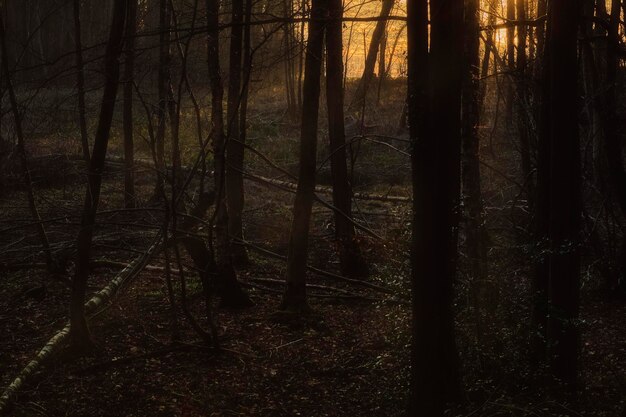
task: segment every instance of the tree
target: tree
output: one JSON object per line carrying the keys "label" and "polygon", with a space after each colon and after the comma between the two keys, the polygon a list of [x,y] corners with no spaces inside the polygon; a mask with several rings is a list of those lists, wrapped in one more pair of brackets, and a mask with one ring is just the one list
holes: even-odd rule
{"label": "tree", "polygon": [[326,70],[326,88],[328,119],[328,130],[330,144],[331,164],[331,171],[333,187],[333,203],[336,209],[334,213],[335,223],[335,237],[338,247],[341,269],[344,275],[354,277],[364,277],[368,275],[368,270],[356,240],[354,225],[350,220],[352,216],[352,191],[348,176],[348,172],[346,160],[346,149],[344,117],[343,60],[342,24],[343,10],[342,0],[329,0],[329,15],[330,19],[327,25],[326,36],[327,63]]}
{"label": "tree", "polygon": [[555,376],[571,384],[575,383],[577,374],[578,338],[577,322],[579,306],[580,265],[580,218],[581,214],[580,153],[578,127],[577,72],[577,38],[579,10],[578,1],[566,0],[552,0],[548,12],[548,35],[545,53],[543,112],[544,119],[540,136],[538,177],[539,191],[539,232],[547,241],[547,253],[539,269],[548,300],[546,319],[547,356],[550,367]]}
{"label": "tree", "polygon": [[466,238],[465,245],[470,264],[475,295],[481,292],[479,283],[484,281],[486,277],[486,259],[487,251],[486,232],[483,222],[483,208],[480,172],[480,139],[478,133],[481,106],[480,77],[480,33],[479,0],[467,0],[465,14],[465,57],[462,108],[462,178],[464,205],[466,209]]}
{"label": "tree", "polygon": [[430,0],[430,55],[428,51],[428,11],[426,0],[409,0],[408,5],[408,94],[413,187],[411,264],[412,270],[412,332],[410,416],[442,416],[448,402],[458,400],[460,393],[459,363],[454,334],[453,287],[456,271],[456,261],[460,174],[460,119],[463,70],[463,0]]}
{"label": "tree", "polygon": [[[241,100],[242,43],[243,37],[243,0],[232,0],[229,72],[228,100],[226,134],[226,196],[229,214],[229,233],[233,238],[243,240],[243,221],[242,217],[244,204],[244,186],[243,182],[244,146],[241,140],[239,119]],[[245,246],[237,245],[232,248],[233,262],[237,265],[247,264],[249,260]]]}
{"label": "tree", "polygon": [[80,230],[76,241],[77,251],[75,273],[72,282],[70,305],[70,323],[71,327],[70,340],[72,347],[79,351],[91,347],[92,343],[84,308],[86,288],[89,271],[89,265],[96,214],[98,208],[102,178],[102,172],[104,167],[120,76],[119,59],[122,51],[124,31],[128,0],[115,0],[109,39],[107,43],[104,59],[104,71],[105,83],[100,111],[88,173],[88,180],[84,203]]}
{"label": "tree", "polygon": [[364,70],[353,99],[350,107],[353,108],[362,105],[366,98],[369,87],[374,76],[374,69],[380,46],[385,34],[386,25],[387,23],[386,19],[389,15],[394,5],[394,0],[382,0],[382,6],[379,18],[374,29],[370,42],[369,48],[366,57]]}
{"label": "tree", "polygon": [[17,151],[20,161],[22,177],[27,191],[27,198],[30,212],[33,221],[44,252],[47,268],[49,272],[54,272],[54,264],[51,250],[48,238],[36,203],[28,161],[25,146],[25,141],[22,123],[22,117],[18,108],[18,101],[12,81],[9,66],[9,57],[7,47],[6,35],[3,18],[0,15],[0,27],[1,69],[8,94],[11,111],[14,119],[15,131],[17,139]]}
{"label": "tree", "polygon": [[[515,68],[515,26],[511,25],[506,28],[506,52],[508,68],[509,72],[513,72]],[[513,113],[514,89],[513,83],[510,79],[507,83],[506,98],[506,117],[507,125],[511,124]],[[507,21],[511,22],[515,21],[516,3],[524,0],[507,0],[506,5],[506,17]]]}
{"label": "tree", "polygon": [[124,199],[126,208],[135,208],[134,170],[134,154],[133,131],[133,102],[135,47],[135,43],[137,20],[137,0],[128,0],[129,2],[127,19],[126,24],[125,65],[123,99],[123,119],[124,141],[124,160],[125,164],[124,179]]}
{"label": "tree", "polygon": [[286,278],[287,287],[280,306],[281,310],[305,312],[309,309],[306,298],[306,266],[308,254],[308,240],[311,214],[315,188],[318,113],[319,107],[321,67],[324,39],[324,32],[328,10],[327,0],[312,0],[311,13],[306,51],[301,126],[298,185],[295,198],[288,250],[288,256]]}
{"label": "tree", "polygon": [[77,86],[79,119],[79,125],[81,137],[81,142],[83,157],[88,166],[90,156],[89,147],[87,126],[86,122],[85,91],[84,68],[82,46],[82,35],[80,15],[80,0],[73,0],[73,7],[74,29],[74,38],[76,53]]}
{"label": "tree", "polygon": [[220,71],[219,50],[219,0],[206,0],[207,24],[207,60],[211,91],[211,100],[212,144],[214,156],[215,212],[215,226],[216,242],[214,247],[218,288],[223,306],[238,308],[250,306],[252,302],[238,283],[232,260],[232,253],[228,227],[228,209],[225,196],[225,174],[226,170],[224,121],[223,114],[223,85]]}

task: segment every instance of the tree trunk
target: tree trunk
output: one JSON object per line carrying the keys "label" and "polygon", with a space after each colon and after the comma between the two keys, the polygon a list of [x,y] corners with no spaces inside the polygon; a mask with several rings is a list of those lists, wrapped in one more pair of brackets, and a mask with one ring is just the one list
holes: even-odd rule
{"label": "tree trunk", "polygon": [[409,119],[412,150],[413,209],[411,258],[412,274],[412,332],[410,416],[442,416],[448,402],[459,400],[460,394],[459,363],[454,334],[453,289],[456,272],[456,263],[460,173],[460,117],[461,103],[464,11],[463,0],[431,0],[430,56],[428,53],[428,14],[425,0],[408,0]]}
{"label": "tree trunk", "polygon": [[[528,31],[526,25],[520,25],[518,29],[517,70],[517,86],[518,98],[517,123],[519,132],[521,163],[523,180],[522,183],[526,184],[528,192],[527,197],[529,201],[529,207],[532,207],[532,198],[534,195],[534,183],[531,177],[532,169],[529,120],[526,116],[527,112],[526,106],[529,104],[526,74],[527,58],[526,52]],[[526,5],[524,0],[517,0],[517,19],[521,21],[526,21]]]}
{"label": "tree trunk", "polygon": [[85,314],[85,296],[94,227],[101,189],[102,173],[104,167],[119,80],[119,60],[122,50],[125,19],[127,8],[127,0],[115,0],[111,28],[104,59],[104,69],[105,83],[99,119],[95,137],[93,150],[90,160],[87,189],[85,196],[81,225],[77,240],[76,270],[72,284],[70,304],[70,320],[71,328],[70,339],[72,347],[78,351],[91,347],[92,342]]}
{"label": "tree trunk", "polygon": [[343,5],[341,0],[329,0],[329,15],[330,19],[327,26],[326,40],[327,62],[326,72],[327,78],[326,88],[331,164],[331,170],[333,186],[333,204],[343,215],[335,211],[335,237],[338,247],[342,275],[364,278],[369,273],[356,239],[354,227],[347,217],[352,218],[352,192],[348,177],[348,172],[346,158],[346,148],[344,118],[343,60],[342,22],[343,12]]}
{"label": "tree trunk", "polygon": [[[506,30],[506,45],[507,57],[508,71],[513,72],[515,68],[515,26],[509,26]],[[514,91],[513,81],[510,77],[506,83],[506,109],[505,118],[507,126],[511,125],[513,113]],[[507,0],[506,5],[506,19],[509,21],[515,21],[515,3],[523,1],[524,0]]]}
{"label": "tree trunk", "polygon": [[351,103],[350,108],[360,107],[366,99],[368,90],[374,75],[374,70],[381,42],[384,36],[387,22],[386,18],[389,16],[394,5],[394,0],[382,0],[382,6],[379,18],[374,29],[370,42],[368,51],[366,57],[364,70]]}
{"label": "tree trunk", "polygon": [[544,233],[548,238],[548,252],[547,261],[549,306],[547,322],[547,350],[550,367],[555,376],[573,385],[577,378],[578,334],[577,324],[579,305],[580,263],[579,247],[580,243],[581,192],[580,175],[580,153],[578,129],[577,58],[577,42],[579,5],[577,1],[567,0],[552,0],[549,12],[549,33],[547,51],[550,55],[546,79],[548,96],[544,97],[547,120],[543,125],[543,150],[549,150],[546,169],[540,170],[548,197],[547,210],[540,214],[546,219]]}
{"label": "tree trunk", "polygon": [[294,205],[288,252],[286,279],[287,286],[280,309],[299,312],[308,311],[306,296],[306,266],[308,254],[308,240],[311,214],[314,197],[315,185],[317,138],[321,67],[324,39],[324,32],[328,9],[327,0],[312,0],[311,19],[309,26],[305,63],[305,70],[303,88],[303,104],[301,124],[299,178]]}
{"label": "tree trunk", "polygon": [[135,40],[137,20],[137,0],[127,0],[129,1],[126,25],[125,63],[124,86],[123,95],[124,99],[123,104],[124,157],[124,200],[126,209],[135,207],[134,172],[134,154],[133,131],[133,95],[135,48]]}
{"label": "tree trunk", "polygon": [[73,0],[73,7],[74,29],[74,38],[76,53],[77,89],[78,101],[79,123],[81,138],[81,144],[83,157],[88,167],[90,155],[86,120],[85,95],[84,64],[83,62],[81,25],[80,14],[80,0]]}
{"label": "tree trunk", "polygon": [[158,172],[157,179],[157,184],[154,195],[157,201],[164,191],[164,183],[166,179],[165,146],[165,141],[166,125],[169,95],[168,91],[170,84],[170,63],[171,59],[170,50],[170,32],[171,18],[169,0],[159,0],[159,65],[157,86],[158,92],[158,105],[157,114],[158,122],[155,142],[156,163]]}
{"label": "tree trunk", "polygon": [[[242,218],[244,203],[244,186],[243,182],[244,146],[241,142],[239,116],[241,100],[241,71],[243,27],[243,0],[233,0],[232,3],[229,72],[229,82],[228,93],[226,155],[226,196],[229,218],[229,232],[232,237],[239,240],[243,240],[243,229]],[[242,245],[236,245],[232,247],[234,265],[246,265],[249,261],[246,248]]]}
{"label": "tree trunk", "polygon": [[41,242],[48,271],[54,273],[54,264],[48,238],[40,216],[35,198],[30,171],[26,154],[24,134],[22,124],[22,119],[19,111],[17,99],[11,78],[9,66],[9,59],[3,18],[0,15],[0,40],[2,68],[12,114],[14,118],[15,133],[17,138],[17,151],[20,161],[22,176],[27,193],[27,198],[30,212],[38,235]]}
{"label": "tree trunk", "polygon": [[486,307],[490,309],[497,300],[493,290],[488,292],[488,300],[480,295],[487,295],[481,283],[486,281],[487,269],[486,230],[483,223],[483,208],[480,173],[480,145],[478,133],[481,106],[480,93],[480,40],[479,0],[468,0],[466,4],[465,17],[465,55],[464,80],[462,106],[462,177],[464,205],[466,209],[466,236],[465,247],[469,259],[473,282],[472,291],[477,302],[486,305],[482,306],[476,305],[475,308]]}
{"label": "tree trunk", "polygon": [[251,300],[238,283],[232,260],[232,255],[228,226],[228,211],[225,195],[225,174],[226,170],[224,122],[223,117],[223,86],[220,72],[219,51],[219,0],[206,0],[207,26],[207,60],[212,94],[211,101],[212,143],[214,155],[215,207],[215,229],[216,237],[215,250],[218,290],[221,297],[221,304],[226,307],[240,308],[252,305]]}

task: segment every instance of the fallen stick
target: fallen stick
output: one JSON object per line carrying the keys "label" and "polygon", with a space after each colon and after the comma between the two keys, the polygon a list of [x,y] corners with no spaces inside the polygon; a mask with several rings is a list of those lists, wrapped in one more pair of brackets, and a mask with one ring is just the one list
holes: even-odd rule
{"label": "fallen stick", "polygon": [[[349,278],[326,271],[307,265],[306,268],[316,274],[355,285],[366,287],[379,292],[392,295],[397,295],[394,291],[388,288],[361,280]],[[281,255],[240,239],[235,239],[233,243],[244,245],[262,254],[281,260],[286,261],[287,257]]]}
{"label": "fallen stick", "polygon": [[[0,416],[5,414],[9,405],[25,382],[45,361],[51,357],[68,338],[70,333],[70,324],[68,323],[65,327],[55,334],[29,363],[22,370],[5,390],[0,398]],[[142,255],[138,257],[129,264],[105,287],[96,293],[85,305],[86,314],[91,315],[95,312],[102,306],[113,299],[121,287],[128,283],[128,281],[139,274],[160,243],[163,234],[159,233],[148,250]]]}
{"label": "fallen stick", "polygon": [[[390,196],[356,192],[357,193],[353,193],[353,198],[363,200],[389,202],[394,202],[409,203],[413,200],[409,197],[399,196]],[[297,184],[291,182],[274,179],[245,172],[244,175],[249,179],[257,182],[270,184],[286,190],[295,191],[297,188]],[[316,186],[314,191],[318,193],[331,194],[332,192],[332,188],[328,187]]]}

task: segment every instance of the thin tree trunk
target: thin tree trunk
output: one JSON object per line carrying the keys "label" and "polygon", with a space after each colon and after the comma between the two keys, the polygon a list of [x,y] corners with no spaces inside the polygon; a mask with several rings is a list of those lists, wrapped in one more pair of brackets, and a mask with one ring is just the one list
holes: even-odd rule
{"label": "thin tree trunk", "polygon": [[[549,249],[548,244],[549,213],[550,207],[549,201],[550,197],[549,181],[550,169],[550,155],[551,151],[549,139],[550,121],[549,95],[551,90],[549,78],[552,58],[550,38],[552,26],[549,21],[544,32],[544,38],[538,51],[541,55],[536,68],[541,74],[536,94],[539,99],[536,104],[539,123],[537,154],[537,175],[534,234],[536,245],[536,264],[532,283],[533,287],[533,304],[531,320],[531,355],[533,360],[539,364],[546,356],[546,349],[548,306],[549,265],[547,253]],[[548,5],[544,2],[544,7]]]}
{"label": "thin tree trunk", "polygon": [[[507,57],[508,71],[513,72],[515,68],[515,47],[514,43],[515,33],[515,26],[508,26],[506,32],[506,37],[507,41],[506,43]],[[513,113],[514,89],[512,78],[508,78],[506,85],[507,86],[506,93],[506,109],[505,118],[507,126],[511,125]],[[506,17],[508,21],[515,21],[515,3],[524,0],[507,0],[506,5]]]}
{"label": "thin tree trunk", "polygon": [[460,398],[459,363],[454,334],[453,289],[456,272],[456,263],[460,173],[460,121],[463,62],[463,0],[431,0],[430,56],[428,53],[428,14],[425,0],[408,0],[409,121],[412,149],[413,209],[411,258],[412,274],[412,334],[410,416],[443,416],[447,403]]}
{"label": "thin tree trunk", "polygon": [[129,1],[126,25],[125,66],[123,98],[123,120],[124,142],[124,199],[126,208],[131,208],[135,207],[134,171],[134,153],[133,130],[133,95],[135,48],[135,40],[137,20],[137,0],[127,0]]}
{"label": "thin tree trunk", "polygon": [[[482,283],[486,281],[487,269],[486,230],[483,223],[483,208],[480,173],[480,143],[478,132],[481,105],[480,100],[480,37],[479,0],[468,0],[466,4],[465,21],[466,36],[465,41],[465,52],[464,81],[462,107],[462,176],[464,205],[466,209],[466,238],[465,245],[468,256],[473,277],[473,292],[478,303],[485,303],[484,307],[476,304],[475,308],[486,307],[492,311],[493,304],[498,300],[493,291],[485,292]],[[489,295],[488,300],[480,295]]]}
{"label": "thin tree trunk", "polygon": [[[232,2],[229,73],[227,120],[226,161],[226,197],[228,206],[229,222],[229,232],[232,237],[239,240],[243,240],[243,228],[244,186],[243,181],[244,145],[241,141],[240,132],[239,116],[241,100],[241,70],[243,30],[242,24],[243,20],[243,0],[233,0]],[[234,245],[232,251],[234,265],[246,265],[249,261],[246,248],[242,245]]]}
{"label": "thin tree trunk", "polygon": [[163,194],[164,184],[166,177],[165,148],[165,143],[166,123],[169,97],[168,90],[170,83],[170,63],[171,59],[170,50],[170,30],[171,20],[169,0],[159,0],[159,65],[157,86],[158,92],[158,104],[157,115],[158,121],[155,141],[157,169],[161,175],[157,175],[157,184],[154,195],[157,200]]}
{"label": "thin tree trunk", "polygon": [[88,179],[80,230],[76,241],[77,245],[76,270],[72,282],[70,305],[70,321],[71,327],[70,340],[74,349],[81,350],[93,346],[85,314],[85,296],[94,227],[101,189],[102,173],[104,167],[120,76],[119,59],[122,51],[124,30],[127,7],[127,0],[115,0],[111,28],[104,59],[104,70],[105,82],[101,107],[88,174]]}
{"label": "thin tree trunk", "polygon": [[74,38],[76,53],[77,88],[78,100],[79,124],[83,157],[88,167],[90,155],[86,117],[84,68],[82,48],[82,41],[80,13],[80,0],[73,0],[73,7],[74,29]]}
{"label": "thin tree trunk", "polygon": [[225,173],[226,169],[225,152],[225,141],[223,111],[223,86],[220,72],[219,51],[219,0],[206,0],[207,26],[207,60],[212,94],[211,101],[212,143],[214,155],[215,207],[215,231],[216,235],[215,252],[218,290],[223,306],[238,308],[250,306],[252,302],[238,283],[232,260],[232,254],[228,228],[228,211],[225,195]]}
{"label": "thin tree trunk", "polygon": [[[526,184],[529,191],[527,195],[529,202],[529,208],[533,205],[532,199],[534,196],[534,183],[531,178],[532,167],[530,143],[530,129],[526,115],[527,113],[524,107],[528,105],[528,93],[526,76],[527,56],[526,52],[528,31],[526,26],[522,25],[518,27],[517,69],[517,90],[519,99],[517,104],[518,108],[517,113],[518,113],[517,122],[520,139],[520,146],[521,162],[523,179],[522,183]],[[526,21],[526,8],[525,1],[521,0],[517,0],[517,19],[521,21]]]}
{"label": "thin tree trunk", "polygon": [[32,183],[25,147],[25,141],[22,123],[22,119],[19,111],[17,99],[11,78],[9,66],[9,61],[4,23],[2,16],[0,16],[0,41],[2,64],[2,71],[8,94],[12,114],[14,118],[15,132],[17,139],[17,151],[19,156],[24,184],[26,188],[29,208],[33,220],[41,243],[48,271],[54,273],[54,264],[48,238],[38,210]]}
{"label": "thin tree trunk", "polygon": [[326,88],[328,119],[328,131],[330,144],[331,168],[333,187],[333,204],[343,215],[335,211],[335,238],[337,242],[342,274],[349,277],[365,277],[368,273],[368,269],[356,240],[354,226],[349,220],[352,216],[352,191],[348,176],[346,157],[346,149],[344,115],[343,62],[342,20],[343,14],[343,5],[341,0],[329,0],[329,15],[330,19],[327,26],[326,40],[327,62],[326,74],[327,78]]}
{"label": "thin tree trunk", "polygon": [[311,20],[309,25],[305,64],[305,70],[303,88],[303,104],[301,124],[299,180],[294,205],[288,252],[286,279],[287,286],[280,309],[299,312],[308,311],[306,296],[306,266],[308,254],[308,242],[310,222],[315,186],[317,135],[319,104],[321,67],[322,59],[325,27],[328,8],[326,0],[312,0],[311,13]]}
{"label": "thin tree trunk", "polygon": [[361,106],[367,97],[367,93],[374,75],[374,70],[380,45],[384,35],[387,23],[386,19],[389,15],[394,5],[394,0],[383,0],[380,14],[372,35],[365,61],[364,70],[349,108],[356,108]]}

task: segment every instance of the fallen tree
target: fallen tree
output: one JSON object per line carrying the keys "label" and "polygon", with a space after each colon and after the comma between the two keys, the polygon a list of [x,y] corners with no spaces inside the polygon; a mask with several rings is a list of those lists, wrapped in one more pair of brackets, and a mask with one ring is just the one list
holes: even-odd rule
{"label": "fallen tree", "polygon": [[[160,245],[162,237],[162,233],[158,233],[153,242],[146,252],[138,257],[130,263],[120,272],[116,276],[109,284],[95,294],[85,305],[86,314],[91,317],[102,310],[119,292],[121,288],[125,286],[140,273]],[[41,366],[56,353],[68,339],[70,332],[70,325],[68,321],[66,326],[55,334],[38,353],[22,370],[5,390],[0,398],[0,416],[7,415],[9,406],[16,396],[19,390],[34,372],[38,370]]]}

